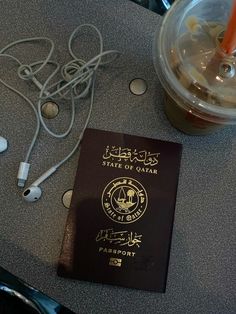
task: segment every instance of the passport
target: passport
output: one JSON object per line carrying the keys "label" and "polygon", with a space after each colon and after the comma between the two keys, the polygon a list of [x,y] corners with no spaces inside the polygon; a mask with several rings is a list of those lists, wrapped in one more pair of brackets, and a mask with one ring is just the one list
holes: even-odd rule
{"label": "passport", "polygon": [[84,134],[78,163],[70,209],[69,210],[61,252],[59,259],[57,272],[59,276],[98,283],[111,284],[131,288],[165,293],[176,198],[182,148],[181,144],[125,134],[93,129],[87,129]]}

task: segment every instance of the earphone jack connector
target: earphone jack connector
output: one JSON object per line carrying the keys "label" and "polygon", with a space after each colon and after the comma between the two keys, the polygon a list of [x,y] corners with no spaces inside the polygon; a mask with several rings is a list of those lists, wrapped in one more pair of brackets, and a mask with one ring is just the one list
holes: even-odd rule
{"label": "earphone jack connector", "polygon": [[18,182],[17,180],[17,184],[19,187],[23,187],[25,186],[25,182],[27,181],[30,165],[30,164],[25,162],[21,162],[19,168],[17,178]]}

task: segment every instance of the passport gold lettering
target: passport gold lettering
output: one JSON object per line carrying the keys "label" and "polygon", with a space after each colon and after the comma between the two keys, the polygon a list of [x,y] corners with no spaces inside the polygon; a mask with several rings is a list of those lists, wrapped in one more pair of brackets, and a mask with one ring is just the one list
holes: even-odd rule
{"label": "passport gold lettering", "polygon": [[107,211],[106,211],[110,217],[115,218],[117,216],[116,213],[113,212],[111,208],[107,208]]}
{"label": "passport gold lettering", "polygon": [[138,173],[142,173],[157,174],[158,172],[159,171],[155,168],[144,167],[138,166],[134,167],[133,165],[129,164],[124,164],[124,165],[120,163],[114,162],[103,160],[102,162],[102,166],[114,168],[123,169],[132,171],[133,170],[137,171]]}
{"label": "passport gold lettering", "polygon": [[102,164],[104,166],[112,167],[116,168],[120,168],[121,169],[122,168],[122,164],[118,163],[114,162],[116,163],[108,161],[103,161]]}
{"label": "passport gold lettering", "polygon": [[133,257],[135,256],[136,252],[123,250],[119,250],[105,247],[99,247],[98,251],[99,253],[112,254],[120,256],[124,256]]}
{"label": "passport gold lettering", "polygon": [[119,146],[110,146],[108,145],[105,150],[105,152],[102,157],[103,157],[103,160],[108,160],[108,159],[112,161],[117,160],[118,162],[122,161],[122,160],[126,162],[128,161],[132,163],[136,163],[139,162],[144,164],[144,166],[149,166],[153,167],[159,163],[159,157],[160,153],[152,153],[148,151],[145,150],[137,151],[137,149],[123,148]]}
{"label": "passport gold lettering", "polygon": [[124,168],[126,169],[133,170],[134,167],[132,166],[134,165],[126,164]]}
{"label": "passport gold lettering", "polygon": [[145,167],[136,167],[136,171],[140,173],[140,172],[144,173],[148,173],[157,174],[157,169],[153,169]]}
{"label": "passport gold lettering", "polygon": [[110,243],[122,246],[130,246],[128,247],[135,246],[140,247],[142,235],[138,235],[136,232],[128,231],[114,231],[113,228],[109,229],[100,230],[95,238],[96,242],[101,242],[101,241]]}

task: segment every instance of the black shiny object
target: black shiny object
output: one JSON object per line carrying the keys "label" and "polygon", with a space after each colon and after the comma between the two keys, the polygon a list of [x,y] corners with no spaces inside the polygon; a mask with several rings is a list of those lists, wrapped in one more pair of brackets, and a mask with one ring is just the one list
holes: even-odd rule
{"label": "black shiny object", "polygon": [[0,291],[0,313],[3,314],[9,314],[14,313],[14,314],[18,313],[31,314],[39,314],[40,312],[29,304],[28,304],[25,302],[20,298],[12,295],[7,292],[3,291]]}
{"label": "black shiny object", "polygon": [[28,285],[1,267],[0,268],[0,314],[76,314],[53,300],[39,291]]}
{"label": "black shiny object", "polygon": [[169,9],[171,5],[174,1],[175,0],[130,0],[140,5],[157,13],[161,15],[162,15]]}

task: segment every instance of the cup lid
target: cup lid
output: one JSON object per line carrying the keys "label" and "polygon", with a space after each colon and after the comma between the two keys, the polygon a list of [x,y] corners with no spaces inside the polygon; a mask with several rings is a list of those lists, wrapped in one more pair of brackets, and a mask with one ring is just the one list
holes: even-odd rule
{"label": "cup lid", "polygon": [[[196,110],[212,115],[217,116],[222,119],[228,119],[231,123],[236,120],[236,55],[227,56],[221,51],[220,44],[223,38],[232,3],[227,0],[224,1],[220,0],[200,0],[196,1],[184,0],[177,0],[165,17],[162,24],[160,34],[156,34],[156,40],[154,50],[154,54],[158,54],[159,64],[158,71],[161,71],[160,78],[165,87],[170,86],[171,90],[183,99],[182,105],[190,104]],[[217,2],[221,3],[221,7],[217,8]],[[224,6],[224,10],[222,12],[222,2]],[[210,6],[212,11],[209,11]]]}

